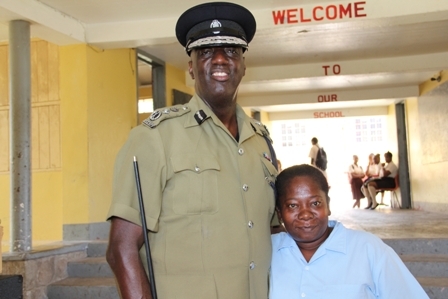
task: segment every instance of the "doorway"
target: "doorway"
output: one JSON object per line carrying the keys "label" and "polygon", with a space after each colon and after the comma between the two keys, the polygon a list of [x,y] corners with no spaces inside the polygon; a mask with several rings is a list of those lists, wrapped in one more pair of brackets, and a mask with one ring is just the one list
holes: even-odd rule
{"label": "doorway", "polygon": [[162,61],[141,50],[137,49],[137,87],[138,115],[137,119],[139,124],[145,119],[156,109],[166,106],[166,93],[165,88],[166,84],[165,71],[165,63]]}

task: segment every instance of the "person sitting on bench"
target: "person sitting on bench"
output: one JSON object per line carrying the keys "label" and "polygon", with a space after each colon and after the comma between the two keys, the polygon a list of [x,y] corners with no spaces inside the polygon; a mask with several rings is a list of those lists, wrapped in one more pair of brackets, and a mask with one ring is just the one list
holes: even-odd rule
{"label": "person sitting on bench", "polygon": [[385,188],[395,188],[395,177],[398,172],[398,168],[392,160],[393,155],[389,151],[384,154],[385,160],[388,165],[383,165],[381,171],[382,175],[378,178],[374,178],[368,181],[362,186],[361,190],[368,200],[369,204],[367,208],[372,210],[376,209],[379,204],[377,203],[376,198],[377,190]]}

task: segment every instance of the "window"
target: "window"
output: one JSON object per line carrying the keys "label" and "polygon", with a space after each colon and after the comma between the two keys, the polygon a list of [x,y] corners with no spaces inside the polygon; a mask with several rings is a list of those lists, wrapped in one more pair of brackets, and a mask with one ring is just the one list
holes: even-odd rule
{"label": "window", "polygon": [[354,140],[358,143],[366,143],[370,142],[374,143],[383,140],[383,135],[386,133],[382,130],[386,126],[382,123],[385,121],[383,117],[377,117],[379,118],[359,119],[355,119],[354,123],[355,133]]}
{"label": "window", "polygon": [[303,146],[305,145],[305,137],[306,129],[305,125],[298,122],[294,122],[296,123],[287,123],[281,124],[281,133],[282,147],[286,147]]}

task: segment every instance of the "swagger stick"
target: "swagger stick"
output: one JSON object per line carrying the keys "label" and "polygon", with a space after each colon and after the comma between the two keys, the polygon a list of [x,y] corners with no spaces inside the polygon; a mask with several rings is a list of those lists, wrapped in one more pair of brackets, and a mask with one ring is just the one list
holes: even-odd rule
{"label": "swagger stick", "polygon": [[141,220],[142,222],[142,227],[146,252],[148,270],[149,274],[149,279],[151,290],[151,294],[153,299],[157,299],[157,295],[153,270],[152,261],[150,250],[150,246],[148,238],[146,220],[141,187],[140,183],[140,179],[138,165],[136,157],[134,155],[134,162],[133,160],[135,176],[139,203]]}

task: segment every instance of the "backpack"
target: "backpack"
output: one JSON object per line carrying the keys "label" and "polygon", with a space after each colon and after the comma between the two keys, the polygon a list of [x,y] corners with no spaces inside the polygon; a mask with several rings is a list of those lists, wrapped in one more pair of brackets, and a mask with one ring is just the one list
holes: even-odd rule
{"label": "backpack", "polygon": [[316,162],[315,162],[317,167],[325,171],[327,168],[327,156],[325,151],[321,146],[318,151],[316,157]]}

